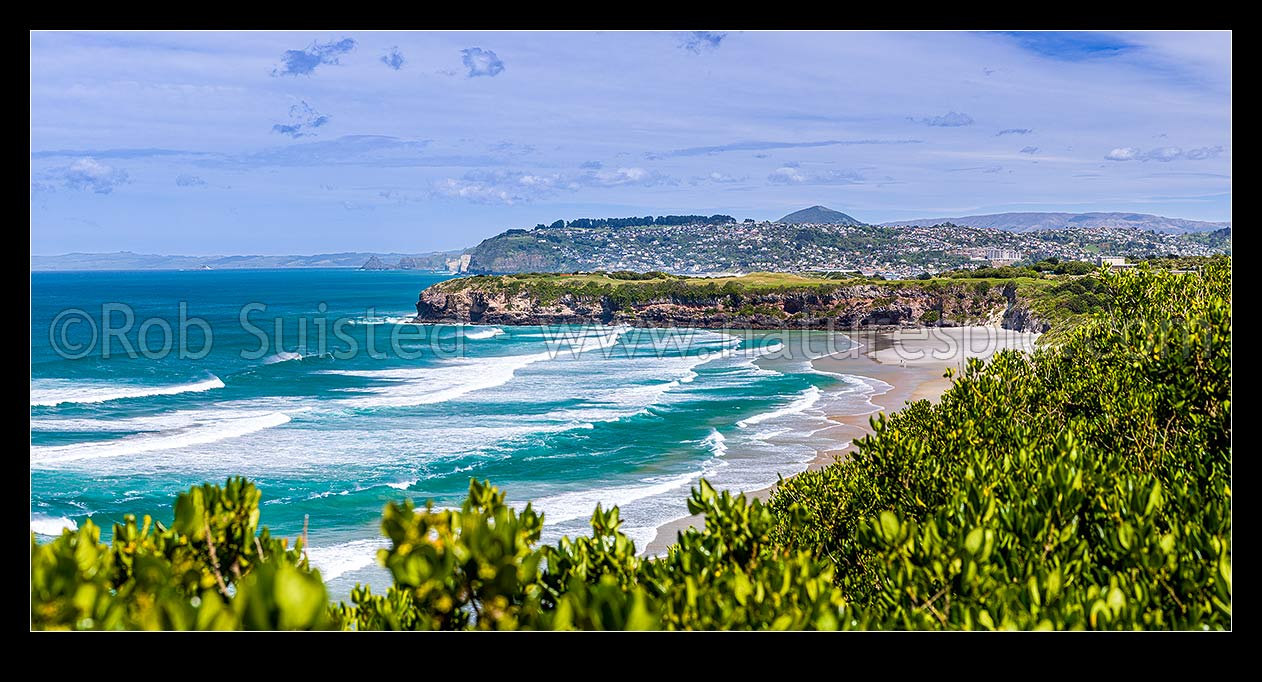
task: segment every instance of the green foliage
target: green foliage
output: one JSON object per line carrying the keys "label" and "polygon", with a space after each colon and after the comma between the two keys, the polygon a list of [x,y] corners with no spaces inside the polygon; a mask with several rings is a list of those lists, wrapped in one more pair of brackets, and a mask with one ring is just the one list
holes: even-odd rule
{"label": "green foliage", "polygon": [[858,442],[858,452],[845,462],[788,480],[771,501],[781,518],[775,541],[832,558],[837,563],[838,587],[873,626],[899,628],[1143,629],[1230,628],[1231,611],[1230,510],[1230,262],[1222,258],[1198,275],[1174,275],[1150,270],[1102,275],[1113,314],[1075,330],[1059,345],[1028,355],[1003,351],[986,365],[974,360],[936,406],[922,401],[872,423],[876,433]]}
{"label": "green foliage", "polygon": [[1083,261],[1061,261],[1056,258],[1052,257],[1037,262],[1030,266],[1031,269],[1040,272],[1062,275],[1066,274],[1071,275],[1082,275],[1089,274],[1095,270],[1096,266],[1091,263]]}
{"label": "green foliage", "polygon": [[504,495],[488,484],[471,481],[469,497],[459,511],[416,510],[409,502],[388,505],[382,525],[392,544],[379,554],[395,581],[384,596],[373,595],[365,586],[352,591],[351,605],[340,604],[332,610],[343,627],[356,630],[515,629],[834,629],[843,626],[845,604],[833,582],[832,566],[805,553],[778,548],[767,542],[777,520],[765,504],[717,492],[704,480],[688,502],[691,512],[705,514],[705,529],[681,531],[677,544],[661,560],[643,561],[635,556],[634,542],[621,533],[618,509],[596,509],[591,521],[593,536],[562,540],[555,545],[536,547],[542,520],[527,506],[519,515],[504,503]]}
{"label": "green foliage", "polygon": [[1232,243],[1230,227],[1226,227],[1213,231],[1189,234],[1184,236],[1187,240],[1213,248],[1224,250],[1226,254],[1230,255]]}
{"label": "green foliage", "polygon": [[920,316],[919,321],[921,325],[931,325],[937,323],[941,318],[940,312],[937,310],[931,309],[926,311]]}
{"label": "green foliage", "polygon": [[1052,323],[1052,331],[1040,340],[1040,344],[1057,342],[1069,332],[1086,323],[1094,317],[1109,311],[1111,303],[1111,296],[1104,279],[1094,275],[1083,277],[1063,277],[1033,282],[1029,280],[1018,280],[1012,283],[1010,289],[1012,294],[1027,305],[1040,318]]}
{"label": "green foliage", "polygon": [[89,520],[77,531],[66,530],[50,543],[39,545],[31,535],[32,628],[41,629],[309,629],[327,624],[327,594],[318,573],[309,569],[300,545],[290,550],[285,540],[272,538],[267,528],[258,529],[260,492],[243,478],[230,478],[224,487],[208,484],[194,487],[176,498],[174,521],[169,528],[147,516],[140,525],[131,514],[114,526],[111,546],[100,543],[100,528]]}
{"label": "green foliage", "polygon": [[519,514],[504,503],[504,495],[492,487],[472,481],[469,494],[460,510],[434,511],[431,503],[417,510],[410,500],[386,505],[381,526],[392,545],[378,553],[394,582],[385,596],[374,596],[366,587],[351,594],[355,607],[339,606],[338,619],[354,629],[450,630],[474,627],[478,629],[514,629],[530,625],[539,612],[542,593],[538,566],[544,555],[535,548],[542,526],[542,519],[528,506]]}
{"label": "green foliage", "polygon": [[607,273],[607,276],[612,279],[638,281],[660,279],[682,278],[682,276],[671,275],[660,271],[636,272],[625,270],[619,270]]}
{"label": "green foliage", "polygon": [[941,273],[941,277],[956,279],[1008,279],[1020,277],[1040,277],[1041,273],[1030,267],[1002,266],[1004,267],[984,267],[973,269],[960,269]]}
{"label": "green foliage", "polygon": [[[651,599],[660,609],[661,625],[668,629],[838,629],[852,627],[845,601],[833,582],[833,566],[810,552],[790,549],[770,542],[777,518],[770,508],[756,500],[747,504],[743,494],[733,498],[728,492],[717,493],[704,479],[689,499],[689,512],[705,514],[705,531],[683,531],[665,558],[643,563],[641,584],[647,586]],[[796,508],[787,510],[790,519],[796,515]]]}
{"label": "green foliage", "polygon": [[1056,274],[1079,275],[1085,275],[1093,272],[1096,268],[1095,264],[1081,261],[1070,261],[1057,263],[1052,270]]}
{"label": "green foliage", "polygon": [[[1221,259],[1221,256],[1210,257],[1196,256],[1166,256],[1146,259],[1152,268],[1163,269],[1192,270],[1199,270],[1204,266],[1211,263],[1216,259]],[[1197,233],[1200,234],[1213,234],[1211,233]],[[1228,231],[1231,228],[1223,228]],[[1189,237],[1194,236],[1198,235],[1189,235]]]}

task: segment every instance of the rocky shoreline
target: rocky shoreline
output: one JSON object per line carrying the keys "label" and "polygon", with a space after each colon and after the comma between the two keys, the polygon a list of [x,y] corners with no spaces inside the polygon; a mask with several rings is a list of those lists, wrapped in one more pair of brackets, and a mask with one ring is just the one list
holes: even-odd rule
{"label": "rocky shoreline", "polygon": [[515,289],[502,286],[440,283],[421,292],[416,305],[418,323],[463,323],[505,325],[594,324],[646,327],[681,327],[719,329],[812,329],[831,330],[854,329],[896,329],[931,327],[993,326],[1014,331],[1043,333],[1051,326],[1018,297],[1014,288],[999,286],[981,288],[967,281],[934,286],[861,284],[782,292],[732,293],[707,297],[658,297],[621,302],[608,295],[586,295],[574,292],[554,294],[545,299],[525,288]]}

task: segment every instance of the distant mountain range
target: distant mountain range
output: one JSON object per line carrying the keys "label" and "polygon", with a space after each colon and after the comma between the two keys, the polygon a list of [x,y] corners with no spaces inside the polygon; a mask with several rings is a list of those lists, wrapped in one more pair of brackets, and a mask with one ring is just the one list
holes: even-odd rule
{"label": "distant mountain range", "polygon": [[774,222],[785,224],[827,224],[857,226],[865,224],[846,214],[820,205],[816,205],[787,215]]}
{"label": "distant mountain range", "polygon": [[224,269],[299,268],[359,268],[372,259],[389,262],[406,261],[418,269],[445,270],[447,259],[459,257],[462,251],[432,252],[416,254],[353,252],[307,255],[180,256],[172,255],[139,254],[127,251],[110,253],[73,253],[49,256],[31,255],[30,260],[30,271],[115,270],[191,270]]}
{"label": "distant mountain range", "polygon": [[1108,212],[1073,213],[1053,212],[1015,212],[972,216],[893,221],[880,224],[884,226],[931,226],[946,223],[969,227],[997,229],[1012,232],[1028,232],[1040,230],[1100,227],[1113,227],[1130,228],[1177,234],[1212,231],[1231,226],[1231,222],[1211,222],[1171,218],[1148,214]]}

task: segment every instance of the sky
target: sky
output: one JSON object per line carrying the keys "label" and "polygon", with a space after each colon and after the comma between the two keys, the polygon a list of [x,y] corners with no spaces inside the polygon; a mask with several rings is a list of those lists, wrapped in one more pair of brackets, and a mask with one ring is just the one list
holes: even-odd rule
{"label": "sky", "polygon": [[31,254],[121,251],[172,254],[302,254],[347,251],[420,253],[469,247],[504,230],[578,218],[720,213],[762,220],[820,203],[868,223],[1013,211],[1125,211],[1213,221],[1231,220],[1231,34],[1227,32],[1043,33],[712,31],[669,32],[31,32]]}

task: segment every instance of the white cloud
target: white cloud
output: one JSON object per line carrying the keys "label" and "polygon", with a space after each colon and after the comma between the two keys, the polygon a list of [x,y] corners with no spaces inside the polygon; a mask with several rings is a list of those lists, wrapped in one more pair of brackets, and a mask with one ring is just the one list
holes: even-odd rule
{"label": "white cloud", "polygon": [[287,50],[282,56],[282,65],[273,70],[272,76],[293,75],[311,75],[317,67],[323,64],[339,64],[339,57],[353,50],[357,42],[349,38],[345,38],[339,41],[326,43],[314,42],[305,50]]}
{"label": "white cloud", "polygon": [[807,180],[806,175],[798,168],[785,166],[776,169],[769,175],[768,180],[775,183],[801,183]]}
{"label": "white cloud", "polygon": [[1183,158],[1194,160],[1198,160],[1212,158],[1220,154],[1224,149],[1221,146],[1205,147],[1183,151]]}
{"label": "white cloud", "polygon": [[399,71],[406,62],[406,60],[396,45],[389,49],[386,54],[380,57],[380,61],[393,70]]}
{"label": "white cloud", "polygon": [[711,31],[692,31],[680,42],[679,47],[697,54],[699,54],[706,50],[713,50],[718,48],[727,35],[726,33]]}
{"label": "white cloud", "polygon": [[515,204],[553,195],[559,190],[578,188],[560,174],[534,173],[524,173],[500,170],[482,171],[469,171],[460,178],[446,178],[434,184],[434,192],[440,195],[485,203]]}
{"label": "white cloud", "polygon": [[1139,149],[1131,147],[1124,147],[1120,148],[1115,148],[1105,155],[1105,159],[1113,161],[1128,161],[1137,158],[1140,153]]}
{"label": "white cloud", "polygon": [[481,76],[494,77],[504,70],[504,63],[492,50],[484,50],[478,47],[473,47],[462,50],[462,62],[468,70],[467,77],[471,78]]}
{"label": "white cloud", "polygon": [[291,106],[289,110],[289,122],[273,124],[272,132],[288,135],[295,138],[316,134],[311,129],[322,127],[330,121],[331,117],[318,112],[304,100]]}
{"label": "white cloud", "polygon": [[858,173],[851,171],[842,171],[831,169],[820,171],[809,170],[796,165],[786,165],[776,169],[769,174],[768,181],[775,184],[854,184],[863,182],[864,177]]}
{"label": "white cloud", "polygon": [[183,187],[190,187],[203,186],[207,185],[207,182],[199,176],[188,174],[179,174],[175,180],[175,185]]}
{"label": "white cloud", "polygon": [[614,170],[598,170],[585,174],[581,178],[587,180],[589,184],[594,184],[604,186],[612,186],[638,184],[643,185],[656,183],[660,176],[643,168],[637,167],[625,167]]}
{"label": "white cloud", "polygon": [[671,179],[656,172],[637,167],[622,167],[609,170],[590,170],[578,173],[538,173],[497,170],[481,170],[471,171],[458,178],[446,178],[434,184],[434,192],[440,195],[467,199],[475,201],[512,204],[548,197],[563,191],[576,191],[584,188],[598,187],[646,186],[672,183]]}
{"label": "white cloud", "polygon": [[436,193],[446,196],[470,200],[475,202],[512,204],[528,200],[526,196],[514,193],[506,189],[479,181],[447,178],[435,184],[434,189]]}
{"label": "white cloud", "polygon": [[1105,155],[1105,159],[1113,161],[1129,161],[1133,160],[1167,162],[1182,160],[1200,160],[1213,158],[1219,155],[1223,150],[1223,146],[1204,147],[1189,149],[1185,149],[1175,146],[1164,146],[1145,151],[1133,147],[1115,148]]}
{"label": "white cloud", "polygon": [[975,122],[972,117],[965,113],[951,111],[942,115],[917,119],[920,122],[926,125],[934,127],[959,127],[971,125]]}
{"label": "white cloud", "polygon": [[62,172],[63,183],[67,188],[89,191],[100,194],[109,194],[117,187],[129,181],[127,172],[101,163],[91,157],[85,157],[74,162]]}

